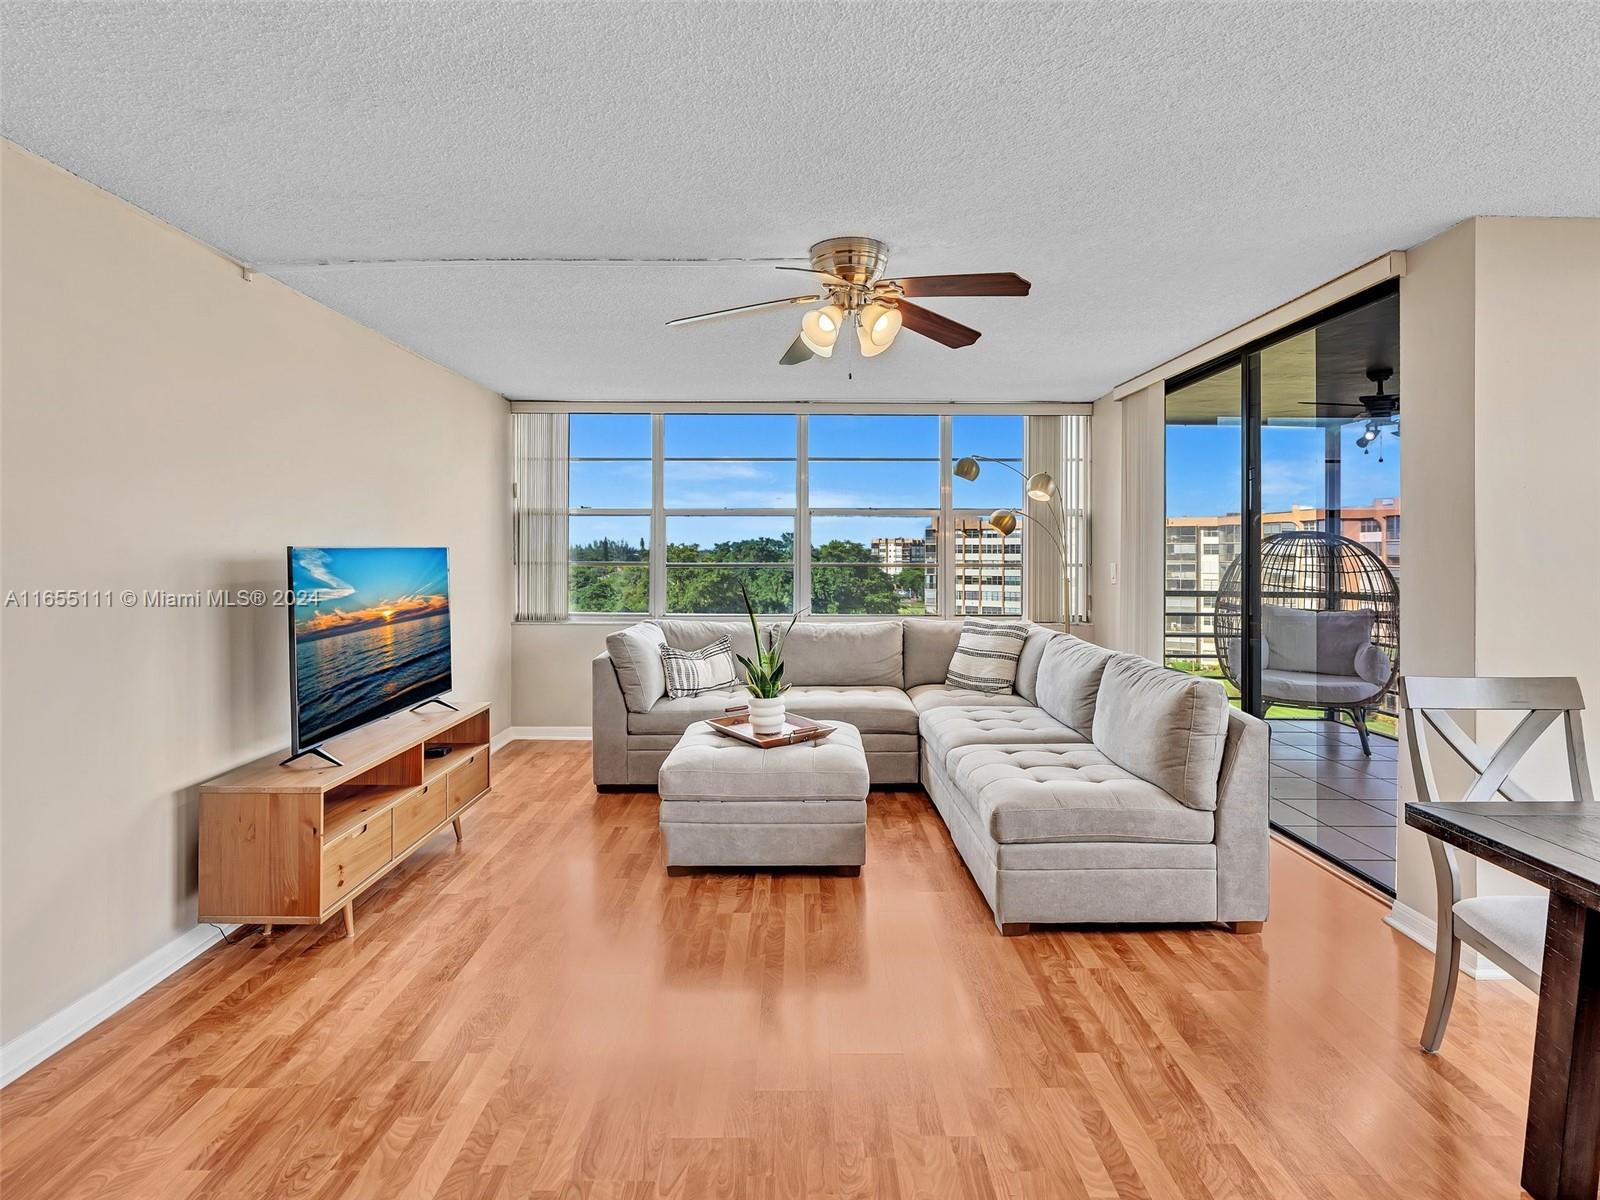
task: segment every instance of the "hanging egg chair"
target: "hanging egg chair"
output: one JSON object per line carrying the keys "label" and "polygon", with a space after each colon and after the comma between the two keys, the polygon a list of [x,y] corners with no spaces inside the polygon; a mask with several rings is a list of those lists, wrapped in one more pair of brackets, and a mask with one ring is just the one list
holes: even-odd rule
{"label": "hanging egg chair", "polygon": [[[1383,560],[1357,540],[1319,530],[1298,530],[1269,535],[1261,543],[1260,589],[1262,666],[1261,689],[1263,702],[1347,711],[1352,716],[1365,752],[1370,755],[1366,716],[1394,686],[1399,670],[1399,591],[1396,579]],[[1219,585],[1214,618],[1215,645],[1225,677],[1242,690],[1245,597],[1243,554],[1227,566]]]}

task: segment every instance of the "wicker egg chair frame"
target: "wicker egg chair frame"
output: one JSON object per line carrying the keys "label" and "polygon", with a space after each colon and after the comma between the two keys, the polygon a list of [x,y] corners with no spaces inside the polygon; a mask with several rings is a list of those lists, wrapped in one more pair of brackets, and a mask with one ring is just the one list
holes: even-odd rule
{"label": "wicker egg chair frame", "polygon": [[[1370,609],[1374,613],[1371,641],[1389,657],[1390,668],[1387,680],[1362,702],[1326,705],[1330,710],[1350,712],[1365,751],[1370,755],[1366,716],[1394,688],[1400,670],[1398,581],[1383,560],[1355,539],[1318,530],[1297,530],[1268,535],[1261,543],[1260,603],[1319,611]],[[1215,604],[1214,635],[1216,650],[1224,674],[1242,693],[1242,663],[1238,662],[1244,630],[1243,554],[1224,570]],[[1304,700],[1267,694],[1262,695],[1263,704],[1275,702],[1307,706]]]}

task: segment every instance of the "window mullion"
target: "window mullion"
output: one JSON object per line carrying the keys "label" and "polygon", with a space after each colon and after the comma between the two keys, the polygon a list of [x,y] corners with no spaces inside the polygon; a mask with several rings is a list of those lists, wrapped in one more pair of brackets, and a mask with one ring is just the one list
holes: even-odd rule
{"label": "window mullion", "polygon": [[652,460],[652,501],[650,527],[649,609],[651,616],[665,616],[667,591],[666,580],[666,518],[664,506],[664,414],[657,412],[651,416]]}
{"label": "window mullion", "polygon": [[795,533],[793,580],[793,602],[791,611],[797,613],[810,608],[811,588],[811,551],[809,493],[808,416],[802,413],[796,417],[796,466],[794,527]]}

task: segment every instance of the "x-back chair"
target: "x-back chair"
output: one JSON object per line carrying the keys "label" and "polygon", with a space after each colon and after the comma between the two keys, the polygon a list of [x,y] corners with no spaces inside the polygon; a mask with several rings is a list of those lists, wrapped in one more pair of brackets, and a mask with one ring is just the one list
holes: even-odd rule
{"label": "x-back chair", "polygon": [[[1400,682],[1401,703],[1410,723],[1409,751],[1414,778],[1422,800],[1435,803],[1441,800],[1428,746],[1430,727],[1478,776],[1458,802],[1482,802],[1501,798],[1520,801],[1539,800],[1509,776],[1545,730],[1562,721],[1573,800],[1593,800],[1581,725],[1582,695],[1576,678],[1491,678],[1406,676]],[[1438,937],[1432,993],[1421,1040],[1425,1052],[1436,1053],[1443,1040],[1457,984],[1461,946],[1465,942],[1531,990],[1539,990],[1548,905],[1544,896],[1480,896],[1462,900],[1455,848],[1428,837],[1437,888]],[[1498,748],[1488,753],[1450,716],[1450,712],[1520,711],[1525,714]]]}

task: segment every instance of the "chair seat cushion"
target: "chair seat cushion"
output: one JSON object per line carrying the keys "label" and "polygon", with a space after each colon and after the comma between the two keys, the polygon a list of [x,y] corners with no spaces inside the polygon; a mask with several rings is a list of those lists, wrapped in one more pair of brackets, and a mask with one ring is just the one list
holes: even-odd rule
{"label": "chair seat cushion", "polygon": [[1114,764],[1090,745],[1061,750],[1032,746],[968,746],[950,751],[945,770],[974,824],[999,844],[1070,842],[1210,843],[1214,838],[1213,813],[1188,807],[1158,788]]}
{"label": "chair seat cushion", "polygon": [[[792,687],[785,695],[787,711],[814,719],[841,721],[855,726],[862,734],[903,733],[913,735],[917,732],[917,711],[903,690],[891,687],[810,687]],[[721,716],[727,708],[745,704],[749,698],[743,688],[679,699],[665,698],[657,701],[648,713],[628,713],[629,733],[681,733],[696,721]]]}
{"label": "chair seat cushion", "polygon": [[1264,695],[1273,699],[1310,703],[1353,704],[1374,701],[1383,688],[1358,676],[1332,675],[1272,668],[1262,670],[1262,689]]}
{"label": "chair seat cushion", "polygon": [[1482,896],[1461,900],[1452,908],[1457,920],[1486,940],[1502,948],[1536,976],[1541,974],[1548,913],[1548,898],[1542,896]]}
{"label": "chair seat cushion", "polygon": [[975,745],[1046,745],[1065,746],[1086,743],[1087,739],[1036,707],[1004,708],[974,706],[934,708],[922,713],[919,719],[920,732],[933,762],[943,763],[953,749]]}

